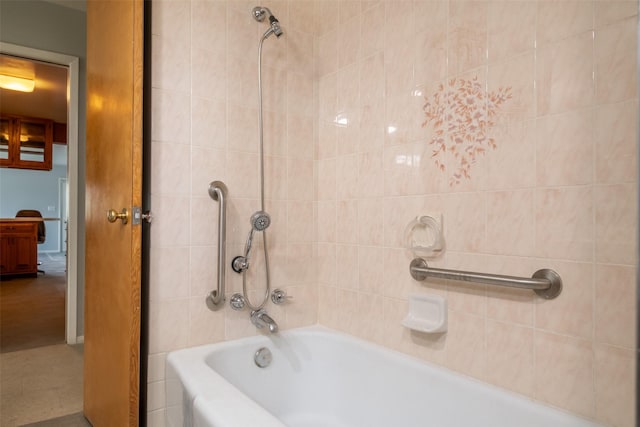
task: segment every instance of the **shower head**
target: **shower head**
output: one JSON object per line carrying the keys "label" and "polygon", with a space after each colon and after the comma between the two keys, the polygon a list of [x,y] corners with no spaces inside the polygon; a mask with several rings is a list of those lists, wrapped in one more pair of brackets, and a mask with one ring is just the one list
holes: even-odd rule
{"label": "shower head", "polygon": [[256,211],[250,218],[251,229],[246,240],[244,257],[239,257],[243,263],[242,267],[238,267],[236,270],[235,263],[236,261],[234,259],[234,270],[238,272],[249,267],[249,264],[254,235],[254,232],[263,232],[269,227],[271,220],[269,214],[263,211]]}
{"label": "shower head", "polygon": [[269,214],[263,211],[257,211],[251,216],[250,221],[253,230],[258,231],[263,231],[270,226],[271,220]]}
{"label": "shower head", "polygon": [[270,17],[269,18],[269,22],[270,28],[265,33],[263,37],[265,38],[274,33],[278,38],[283,35],[283,31],[278,20],[275,17],[268,8],[260,6],[255,6],[252,11],[253,17],[259,22],[263,22],[266,16]]}

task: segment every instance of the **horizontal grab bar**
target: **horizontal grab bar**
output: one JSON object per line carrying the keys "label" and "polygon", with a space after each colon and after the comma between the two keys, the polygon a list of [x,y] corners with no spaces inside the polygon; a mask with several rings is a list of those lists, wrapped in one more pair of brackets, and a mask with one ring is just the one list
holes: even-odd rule
{"label": "horizontal grab bar", "polygon": [[410,265],[410,271],[411,275],[415,280],[422,281],[429,277],[441,278],[459,281],[480,283],[490,285],[534,290],[540,296],[546,299],[553,299],[560,295],[562,288],[562,282],[561,278],[555,271],[548,269],[542,269],[535,272],[531,278],[463,271],[434,268],[428,267],[426,261],[420,258],[415,258]]}

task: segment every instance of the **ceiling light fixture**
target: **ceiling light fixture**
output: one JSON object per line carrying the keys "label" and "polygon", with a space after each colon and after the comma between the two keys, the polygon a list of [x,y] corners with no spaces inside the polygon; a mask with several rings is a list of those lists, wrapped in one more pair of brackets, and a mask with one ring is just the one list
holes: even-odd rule
{"label": "ceiling light fixture", "polygon": [[35,80],[31,79],[8,75],[0,74],[0,88],[24,92],[33,92],[35,87]]}

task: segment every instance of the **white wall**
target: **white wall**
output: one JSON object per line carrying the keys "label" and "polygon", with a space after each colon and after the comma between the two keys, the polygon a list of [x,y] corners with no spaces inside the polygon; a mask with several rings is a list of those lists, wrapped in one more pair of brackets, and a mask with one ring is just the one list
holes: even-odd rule
{"label": "white wall", "polygon": [[84,303],[84,220],[84,209],[85,199],[84,195],[85,157],[85,131],[86,111],[85,105],[86,91],[86,13],[81,11],[41,1],[23,0],[18,1],[8,0],[1,0],[0,5],[0,41],[17,45],[79,57],[80,69],[79,84],[78,131],[78,216],[80,220],[77,225],[78,233],[77,263],[78,293],[77,297],[78,335],[83,335]]}
{"label": "white wall", "polygon": [[[34,209],[40,211],[44,218],[60,218],[61,210],[59,192],[59,179],[67,177],[67,168],[65,163],[64,165],[54,165],[51,171],[4,168],[0,168],[0,218],[13,218],[18,210],[25,209]],[[60,221],[45,221],[46,239],[44,243],[38,245],[38,252],[56,252],[60,251],[61,233]],[[56,146],[56,151],[60,151],[60,146]],[[66,147],[62,147],[62,151],[66,151]]]}

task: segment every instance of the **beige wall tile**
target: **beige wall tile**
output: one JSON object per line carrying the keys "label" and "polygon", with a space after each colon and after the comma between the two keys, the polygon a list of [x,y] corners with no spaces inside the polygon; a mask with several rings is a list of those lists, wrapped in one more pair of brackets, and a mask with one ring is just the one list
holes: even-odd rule
{"label": "beige wall tile", "polygon": [[198,296],[190,299],[189,304],[189,331],[188,342],[189,346],[194,346],[223,341],[225,336],[224,321],[224,310],[213,311],[208,308],[205,302],[206,297]]}
{"label": "beige wall tile", "polygon": [[295,286],[286,288],[287,295],[294,298],[285,304],[287,327],[291,328],[309,326],[317,323],[318,315],[318,288],[315,286]]}
{"label": "beige wall tile", "polygon": [[356,200],[348,200],[346,201],[338,201],[337,208],[337,215],[336,232],[337,242],[342,243],[357,244],[357,232],[358,230],[357,225],[358,205]]}
{"label": "beige wall tile", "polygon": [[[594,98],[593,63],[593,38],[592,33],[588,32],[565,39],[539,48],[536,55],[537,111],[538,116],[558,113],[590,106]],[[545,4],[564,4],[564,2],[545,2]]]}
{"label": "beige wall tile", "polygon": [[538,189],[536,193],[536,244],[538,256],[589,261],[593,259],[593,217],[594,213],[593,200],[593,191],[591,187],[578,186],[553,189]]}
{"label": "beige wall tile", "polygon": [[552,269],[562,277],[563,290],[560,296],[552,300],[536,299],[535,312],[535,324],[536,328],[563,334],[581,337],[589,340],[593,338],[593,311],[594,279],[592,264],[563,262],[556,260],[548,260],[544,267]]}
{"label": "beige wall tile", "polygon": [[455,370],[482,380],[486,380],[486,354],[485,350],[486,340],[486,335],[485,318],[449,310],[447,341],[447,356],[446,365]]}
{"label": "beige wall tile", "polygon": [[187,94],[189,93],[191,84],[191,74],[182,72],[182,64],[189,63],[190,59],[190,41],[188,37],[163,36],[153,36],[152,51],[152,59],[155,64],[159,64],[152,71],[152,87],[171,89],[175,91]]}
{"label": "beige wall tile", "polygon": [[[313,145],[314,132],[313,119],[293,113],[287,115],[287,152],[289,157],[296,158],[312,159],[314,154],[314,143]],[[311,188],[309,192],[313,192]]]}
{"label": "beige wall tile", "polygon": [[157,301],[171,299],[189,297],[190,268],[189,247],[157,247],[152,250],[150,258],[150,281],[155,284],[150,290],[149,297],[151,301]]}
{"label": "beige wall tile", "polygon": [[537,2],[538,7],[537,12],[537,33],[536,37],[539,44],[542,45],[558,41],[577,34],[583,33],[593,28],[593,7],[591,1],[560,1],[556,2],[544,1]]}
{"label": "beige wall tile", "polygon": [[160,196],[156,195],[154,198],[154,215],[155,217],[154,226],[151,230],[151,238],[154,242],[154,247],[181,246],[186,246],[190,244],[190,219],[189,215],[190,211],[190,203],[189,198],[185,197],[167,196]]}
{"label": "beige wall tile", "polygon": [[453,193],[446,196],[444,203],[445,208],[444,215],[444,233],[447,249],[451,251],[468,251],[479,252],[483,251],[486,246],[486,230],[487,200],[485,195],[481,193]]}
{"label": "beige wall tile", "polygon": [[150,324],[154,325],[149,332],[149,354],[165,352],[187,347],[188,346],[189,326],[189,299],[183,298],[156,302],[151,302],[150,306],[149,319]]}
{"label": "beige wall tile", "polygon": [[364,10],[362,16],[362,24],[360,28],[361,32],[360,36],[362,57],[365,58],[383,49],[384,47],[384,32],[379,30],[384,27],[385,13],[385,8],[384,4],[378,4],[373,7]]}
{"label": "beige wall tile", "polygon": [[486,358],[487,364],[487,380],[492,383],[528,396],[534,396],[534,329],[499,322],[487,321],[487,354]]}
{"label": "beige wall tile", "polygon": [[632,267],[596,264],[595,289],[595,337],[597,342],[629,348],[635,347],[636,337],[635,314],[637,309],[635,272]]}
{"label": "beige wall tile", "polygon": [[592,109],[584,109],[561,114],[542,117],[537,120],[536,155],[536,177],[538,186],[552,186],[589,184],[593,182],[594,143],[593,114]]}
{"label": "beige wall tile", "polygon": [[488,74],[487,83],[489,92],[493,92],[501,88],[509,87],[511,98],[500,107],[500,117],[496,121],[497,124],[514,121],[519,122],[523,120],[535,117],[535,105],[534,101],[535,93],[535,58],[533,50],[525,53],[502,61],[492,61],[488,67]]}
{"label": "beige wall tile", "polygon": [[181,93],[168,90],[152,89],[152,133],[154,142],[189,143],[190,137],[190,126],[191,122],[190,115],[191,114],[189,97]]}
{"label": "beige wall tile", "polygon": [[[336,187],[335,196],[339,200],[353,200],[360,197],[358,183],[358,157],[355,153],[349,155],[341,156],[335,159],[336,171]],[[319,179],[318,186],[322,185]]]}
{"label": "beige wall tile", "polygon": [[227,112],[228,122],[228,140],[227,145],[229,150],[254,153],[257,153],[259,149],[258,128],[258,122],[256,118],[258,112],[257,108],[253,107],[249,108],[244,106],[230,105]]}
{"label": "beige wall tile", "polygon": [[595,22],[596,28],[609,24],[628,17],[635,16],[638,14],[637,2],[630,0],[597,0],[595,3]]}
{"label": "beige wall tile", "polygon": [[449,6],[447,2],[442,1],[436,2],[418,1],[414,3],[414,14],[417,18],[415,33],[413,42],[416,54],[415,73],[415,84],[419,85],[444,79],[447,71],[447,30],[448,12]]}
{"label": "beige wall tile", "polygon": [[313,33],[317,32],[316,23],[316,18],[314,8],[314,2],[310,0],[302,1],[288,2],[289,10],[289,17],[287,25],[291,30]]}
{"label": "beige wall tile", "polygon": [[336,282],[338,287],[347,289],[356,290],[358,289],[359,277],[359,267],[358,263],[359,259],[358,254],[358,246],[354,245],[344,245],[338,244],[336,247],[336,262],[337,278]]}
{"label": "beige wall tile", "polygon": [[595,187],[595,220],[596,258],[598,262],[607,263],[618,263],[632,265],[636,257],[636,244],[634,238],[637,225],[636,221],[637,209],[637,184],[621,184],[619,185],[604,185]]}
{"label": "beige wall tile", "polygon": [[[225,61],[219,59],[224,58],[224,54],[206,47],[196,47],[192,47],[191,62],[191,91],[199,96],[212,100],[226,100],[229,77],[229,70],[232,70]],[[216,42],[224,42],[226,38],[222,37]]]}
{"label": "beige wall tile", "polygon": [[638,108],[637,99],[620,103],[597,106],[594,113],[594,129],[596,169],[596,183],[613,183],[630,182],[635,180],[637,168],[636,141]]}
{"label": "beige wall tile", "polygon": [[317,70],[318,76],[324,76],[337,70],[338,62],[338,42],[337,31],[331,31],[319,37],[318,44],[318,59],[317,63],[318,71]]}
{"label": "beige wall tile", "polygon": [[337,259],[336,255],[337,251],[335,244],[325,243],[318,243],[317,248],[317,257],[318,279],[320,284],[335,286],[337,278]]}
{"label": "beige wall tile", "polygon": [[506,58],[533,49],[535,45],[536,27],[536,13],[537,5],[535,1],[523,1],[519,2],[499,1],[489,1],[488,22],[488,52],[490,61]]}
{"label": "beige wall tile", "polygon": [[383,277],[384,267],[384,249],[381,247],[365,247],[361,246],[358,251],[358,290],[369,294],[382,295],[384,283]]}
{"label": "beige wall tile", "polygon": [[[243,54],[243,56],[227,55],[227,68],[228,72],[227,85],[227,93],[228,101],[234,105],[252,108],[257,108],[258,104],[257,97],[257,80],[255,73],[257,64],[256,55]],[[240,52],[249,52],[253,49],[248,49]]]}
{"label": "beige wall tile", "polygon": [[531,256],[535,253],[535,215],[534,211],[535,199],[535,194],[533,190],[508,191],[487,193],[486,206],[487,211],[486,228],[486,246],[488,253]]}
{"label": "beige wall tile", "polygon": [[211,149],[223,149],[227,147],[227,120],[226,103],[222,100],[214,99],[198,98],[194,97],[192,100],[192,138],[191,145]]}
{"label": "beige wall tile", "polygon": [[336,242],[336,201],[329,201],[327,202],[319,202],[318,205],[318,242]]}
{"label": "beige wall tile", "polygon": [[358,324],[356,328],[356,335],[371,342],[380,343],[383,341],[383,325],[384,321],[381,315],[383,312],[383,297],[379,295],[374,295],[366,293],[358,293]]}
{"label": "beige wall tile", "polygon": [[505,126],[497,126],[490,130],[491,135],[494,139],[497,148],[486,156],[486,189],[530,188],[535,185],[536,175],[536,158],[535,153],[536,123],[534,119],[522,122],[515,122],[509,121]]}
{"label": "beige wall tile", "polygon": [[164,194],[176,196],[189,194],[190,188],[190,148],[187,144],[165,143],[156,143],[152,155],[152,175],[151,190],[153,194]]}
{"label": "beige wall tile", "polygon": [[340,68],[353,63],[359,60],[361,55],[360,39],[361,27],[361,20],[359,14],[352,14],[346,21],[342,22],[338,29],[338,67]]}
{"label": "beige wall tile", "polygon": [[486,64],[487,58],[487,28],[488,2],[482,1],[451,1],[449,5],[449,34],[448,75],[456,75]]}
{"label": "beige wall tile", "polygon": [[593,417],[595,413],[594,406],[595,402],[594,383],[594,359],[591,345],[588,341],[540,332],[536,332],[534,337],[536,361],[535,374],[535,394],[536,398],[550,404],[564,408],[586,417]]}
{"label": "beige wall tile", "polygon": [[[206,296],[216,286],[218,269],[217,262],[212,262],[212,258],[217,252],[217,244],[210,246],[190,246],[190,253],[188,275],[190,279],[190,296]],[[171,265],[171,261],[166,264]]]}
{"label": "beige wall tile", "polygon": [[358,200],[358,243],[362,245],[382,245],[384,238],[383,212],[379,208],[382,202],[382,198],[370,198],[372,199]]}
{"label": "beige wall tile", "polygon": [[596,418],[607,425],[627,427],[633,426],[636,413],[634,377],[636,379],[635,354],[633,350],[597,345],[595,349],[595,373],[596,405]]}
{"label": "beige wall tile", "polygon": [[358,177],[357,178],[358,189],[357,193],[359,197],[363,198],[378,197],[382,197],[384,194],[383,170],[382,165],[383,159],[382,150],[375,151],[364,153],[358,155],[357,166]]}
{"label": "beige wall tile", "polygon": [[211,198],[207,197],[193,197],[191,200],[191,220],[190,243],[193,245],[214,245],[217,241],[218,208]]}
{"label": "beige wall tile", "polygon": [[595,36],[594,54],[595,60],[596,92],[596,102],[601,103],[617,102],[637,98],[637,80],[628,76],[636,75],[637,65],[637,18],[631,18],[597,30]]}
{"label": "beige wall tile", "polygon": [[174,33],[183,36],[188,36],[190,32],[191,3],[187,2],[168,2],[160,1],[154,7],[154,11],[152,15],[152,34],[170,34]]}

